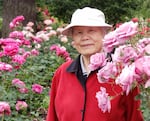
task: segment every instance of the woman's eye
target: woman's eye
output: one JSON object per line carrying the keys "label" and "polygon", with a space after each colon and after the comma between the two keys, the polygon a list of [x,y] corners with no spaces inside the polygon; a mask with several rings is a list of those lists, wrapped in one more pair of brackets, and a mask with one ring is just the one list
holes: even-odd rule
{"label": "woman's eye", "polygon": [[76,31],[75,34],[82,34],[82,32],[80,31]]}
{"label": "woman's eye", "polygon": [[90,30],[88,31],[90,32],[94,32],[94,30],[92,29]]}

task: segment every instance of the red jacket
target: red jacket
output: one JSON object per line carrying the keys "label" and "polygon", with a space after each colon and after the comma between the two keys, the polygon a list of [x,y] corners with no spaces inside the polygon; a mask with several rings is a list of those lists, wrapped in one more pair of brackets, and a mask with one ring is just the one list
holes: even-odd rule
{"label": "red jacket", "polygon": [[[65,63],[57,69],[57,70],[54,75],[52,82],[50,102],[46,121],[143,121],[142,115],[140,111],[139,110],[139,105],[140,105],[139,101],[135,101],[134,98],[136,94],[137,96],[138,91],[136,89],[127,96],[125,95],[120,95],[113,99],[112,98],[111,105],[111,109],[110,113],[106,112],[107,113],[103,113],[98,107],[98,103],[97,100],[95,96],[97,91],[99,91],[101,86],[105,87],[110,96],[113,96],[120,93],[121,92],[121,88],[119,86],[110,84],[100,84],[97,79],[96,72],[91,73],[87,79],[85,85],[82,83],[78,74],[77,68],[79,64],[78,58],[77,60],[72,63],[71,61]],[[67,70],[68,66],[70,68]]]}

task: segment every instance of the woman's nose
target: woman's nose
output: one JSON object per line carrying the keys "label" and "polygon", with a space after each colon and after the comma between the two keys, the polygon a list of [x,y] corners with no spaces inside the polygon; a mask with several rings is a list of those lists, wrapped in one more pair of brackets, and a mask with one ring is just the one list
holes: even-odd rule
{"label": "woman's nose", "polygon": [[87,33],[83,33],[82,36],[82,40],[88,40],[89,38],[89,34]]}

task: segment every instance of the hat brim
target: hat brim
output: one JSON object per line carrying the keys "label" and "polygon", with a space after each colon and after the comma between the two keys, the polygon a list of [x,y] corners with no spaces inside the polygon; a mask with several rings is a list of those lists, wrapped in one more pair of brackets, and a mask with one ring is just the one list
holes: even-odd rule
{"label": "hat brim", "polygon": [[113,25],[106,24],[108,23],[105,23],[101,24],[70,24],[65,27],[62,32],[63,35],[70,36],[71,34],[71,28],[77,26],[83,26],[96,27],[100,27],[108,29],[113,27],[111,26]]}

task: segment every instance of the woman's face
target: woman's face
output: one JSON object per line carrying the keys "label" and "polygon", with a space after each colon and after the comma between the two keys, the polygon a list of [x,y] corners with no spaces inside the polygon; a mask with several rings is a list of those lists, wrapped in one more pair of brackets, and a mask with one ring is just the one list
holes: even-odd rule
{"label": "woman's face", "polygon": [[100,52],[102,48],[102,40],[104,36],[104,32],[102,28],[98,27],[94,27],[82,26],[75,26],[77,27],[73,27],[72,36],[73,42],[72,42],[74,49],[75,47],[77,51],[84,56],[91,56],[93,54]]}

